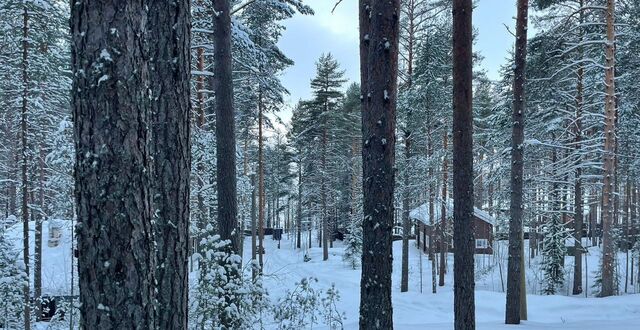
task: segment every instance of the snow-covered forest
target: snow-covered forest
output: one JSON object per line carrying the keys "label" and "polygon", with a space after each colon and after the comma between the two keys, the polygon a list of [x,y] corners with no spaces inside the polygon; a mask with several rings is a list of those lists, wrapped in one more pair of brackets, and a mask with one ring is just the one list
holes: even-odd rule
{"label": "snow-covered forest", "polygon": [[[640,1],[634,0],[73,0],[0,0],[0,329],[444,329],[638,329],[640,322],[640,82]],[[345,66],[329,49],[317,58],[305,86],[287,86],[282,75],[297,64],[281,45],[289,20],[310,20],[318,9],[349,12],[356,25],[358,66]],[[481,33],[472,16],[478,2],[511,2],[516,14],[505,27],[513,45],[494,80],[483,65],[485,55],[474,46]],[[309,90],[309,97],[291,101],[289,88]],[[354,81],[345,72],[359,72]]]}

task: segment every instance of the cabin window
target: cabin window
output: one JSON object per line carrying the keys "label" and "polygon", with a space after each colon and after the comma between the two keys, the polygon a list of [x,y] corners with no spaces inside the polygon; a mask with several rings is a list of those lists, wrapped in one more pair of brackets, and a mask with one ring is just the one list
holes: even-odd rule
{"label": "cabin window", "polygon": [[476,245],[476,249],[483,249],[488,248],[488,239],[476,239],[475,242],[476,242],[475,247]]}

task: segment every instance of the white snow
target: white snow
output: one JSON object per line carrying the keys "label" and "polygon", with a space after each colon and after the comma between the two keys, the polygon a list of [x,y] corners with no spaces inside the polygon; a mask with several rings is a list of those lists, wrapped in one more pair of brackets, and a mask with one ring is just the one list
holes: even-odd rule
{"label": "white snow", "polygon": [[[542,274],[539,268],[539,259],[526,259],[529,320],[516,328],[525,330],[559,329],[592,330],[612,329],[619,330],[636,330],[640,321],[640,286],[630,286],[629,294],[605,298],[594,298],[589,287],[594,283],[594,272],[597,268],[600,255],[599,247],[591,247],[583,265],[588,295],[570,296],[572,257],[567,257],[565,263],[566,276],[565,285],[558,295],[550,296],[538,295]],[[329,261],[322,261],[322,249],[317,247],[317,236],[313,235],[313,248],[294,249],[293,235],[283,234],[281,249],[277,249],[277,242],[265,235],[264,275],[265,286],[269,291],[271,301],[275,301],[303,277],[314,277],[318,279],[317,288],[326,290],[333,282],[340,293],[341,299],[337,306],[338,310],[346,313],[345,329],[357,329],[361,270],[354,270],[343,260],[344,246],[337,240],[329,251]],[[405,330],[420,329],[450,330],[453,326],[453,255],[449,254],[445,286],[437,288],[437,294],[431,294],[431,263],[426,256],[417,249],[413,240],[410,244],[409,267],[409,292],[401,293],[399,289],[401,253],[401,241],[395,241],[393,247],[393,310],[395,329]],[[515,329],[504,324],[506,273],[506,241],[497,241],[494,255],[476,255],[476,306],[477,330]],[[49,221],[43,223],[43,293],[54,295],[70,295],[72,250],[71,245],[71,223],[67,221],[56,221],[62,228],[59,246],[48,247]],[[22,224],[18,223],[7,229],[7,237],[13,241],[17,249],[21,248]],[[244,265],[250,264],[251,238],[245,237]],[[33,257],[34,222],[29,224],[31,229],[31,253]],[[312,259],[307,262],[302,261],[306,252]],[[307,231],[303,235],[303,244],[307,244]],[[624,254],[618,253],[619,260],[624,262]],[[315,325],[313,329],[327,329]],[[624,267],[620,267],[622,274],[624,279]],[[77,285],[73,291],[77,295]]]}
{"label": "white snow", "polygon": [[[357,329],[361,270],[353,270],[343,261],[344,247],[340,241],[335,242],[328,261],[322,261],[322,249],[317,247],[317,239],[314,233],[312,249],[295,250],[292,235],[283,234],[281,249],[277,249],[277,242],[265,236],[265,283],[272,299],[280,296],[297,281],[304,277],[316,277],[319,281],[316,287],[326,289],[334,283],[341,296],[338,309],[346,313],[345,329]],[[589,290],[589,297],[571,296],[562,288],[562,294],[551,296],[531,294],[541,287],[534,284],[541,275],[537,261],[531,261],[527,258],[528,309],[529,319],[516,328],[526,330],[558,330],[562,329],[599,330],[607,329],[626,330],[637,330],[640,323],[640,294],[630,294],[606,298],[594,298]],[[417,249],[413,240],[410,244],[409,273],[409,292],[400,293],[401,241],[395,241],[393,247],[393,304],[394,328],[402,330],[423,329],[449,330],[453,328],[453,255],[449,254],[445,286],[437,288],[437,294],[431,294],[431,268],[429,259]],[[506,286],[506,241],[498,241],[501,245],[494,256],[476,255],[476,306],[477,330],[511,329],[515,326],[504,326],[505,296],[501,286]],[[597,267],[599,255],[592,247],[588,259],[589,287],[593,282],[593,272]],[[245,264],[247,264],[251,253],[251,240],[248,236],[245,240]],[[573,267],[573,258],[567,256],[565,270]],[[311,258],[309,262],[302,261],[306,250]],[[308,233],[303,233],[303,241],[306,245]],[[422,293],[420,290],[421,266],[422,268]],[[314,329],[328,329],[321,326],[314,326]],[[565,282],[572,285],[569,275]],[[499,274],[501,268],[503,276],[502,282]]]}

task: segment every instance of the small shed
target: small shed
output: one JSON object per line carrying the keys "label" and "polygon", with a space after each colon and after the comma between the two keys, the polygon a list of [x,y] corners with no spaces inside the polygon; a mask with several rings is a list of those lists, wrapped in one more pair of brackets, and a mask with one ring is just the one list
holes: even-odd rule
{"label": "small shed", "polygon": [[[415,222],[416,234],[416,240],[419,247],[426,251],[430,248],[433,248],[435,252],[440,252],[442,231],[442,211],[444,210],[446,218],[446,226],[444,233],[448,252],[455,252],[455,247],[453,244],[452,229],[453,213],[453,200],[448,198],[445,204],[442,200],[434,200],[433,211],[433,216],[430,215],[428,202],[410,211],[410,218]],[[474,222],[475,254],[493,254],[493,245],[494,239],[493,230],[495,223],[495,219],[486,212],[478,208],[474,207]]]}

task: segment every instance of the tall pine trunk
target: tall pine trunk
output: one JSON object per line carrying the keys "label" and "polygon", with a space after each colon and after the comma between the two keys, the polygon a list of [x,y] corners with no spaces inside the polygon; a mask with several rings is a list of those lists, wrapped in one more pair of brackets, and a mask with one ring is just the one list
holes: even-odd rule
{"label": "tall pine trunk", "polygon": [[70,4],[71,12],[73,87],[72,98],[76,155],[75,170],[78,244],[79,256],[78,264],[80,299],[81,329],[152,329],[156,327],[155,314],[155,256],[152,232],[152,197],[151,192],[152,158],[150,153],[151,121],[146,45],[140,40],[146,40],[147,10],[144,1],[109,1],[93,2],[74,0]]}
{"label": "tall pine trunk", "polygon": [[229,253],[236,254],[239,250],[238,241],[235,235],[238,235],[237,214],[236,167],[236,153],[235,122],[233,102],[232,58],[231,51],[231,28],[230,5],[229,0],[216,0],[214,4],[214,42],[215,46],[214,59],[214,74],[217,78],[215,88],[216,135],[217,191],[217,206],[219,233],[222,240],[230,240],[231,243]]}
{"label": "tall pine trunk", "polygon": [[265,206],[264,179],[264,167],[263,132],[263,115],[262,92],[263,91],[259,90],[258,101],[258,257],[260,274],[262,274],[263,268],[263,261],[264,247],[263,243],[264,239],[264,221],[265,216],[264,212]]}
{"label": "tall pine trunk", "polygon": [[397,90],[399,20],[400,6],[399,0],[381,1],[360,0],[360,54],[361,58],[363,159],[363,194],[364,208],[362,268],[359,329],[393,329],[391,294],[392,248],[392,232],[394,216],[393,197],[394,190],[395,114]]}
{"label": "tall pine trunk", "polygon": [[[21,188],[22,198],[21,209],[23,225],[23,258],[25,269],[26,278],[29,279],[30,274],[29,247],[29,228],[28,185],[28,146],[27,142],[28,128],[28,109],[29,87],[28,65],[29,45],[29,13],[27,9],[27,2],[23,3],[22,52],[22,61],[21,65],[22,81],[22,100],[20,125],[21,149]],[[30,284],[28,279],[24,285],[24,329],[30,329],[30,315],[31,311],[30,306]]]}
{"label": "tall pine trunk", "polygon": [[323,261],[329,259],[329,229],[327,209],[327,186],[326,182],[327,176],[326,168],[327,136],[327,124],[328,108],[325,100],[325,111],[322,116],[323,120],[322,137],[321,144],[322,142],[321,163],[322,168],[321,175],[321,209],[322,214],[321,216],[322,222],[321,226],[322,234]]}
{"label": "tall pine trunk", "polygon": [[454,203],[453,220],[454,232],[453,236],[455,248],[454,261],[454,329],[459,330],[475,329],[475,308],[474,291],[475,287],[474,270],[474,252],[475,248],[474,233],[474,211],[473,128],[472,93],[473,86],[472,33],[472,0],[453,0],[453,197]]}
{"label": "tall pine trunk", "polygon": [[516,46],[513,89],[514,94],[512,120],[513,125],[511,147],[511,196],[510,207],[509,244],[505,324],[519,324],[526,312],[524,302],[527,293],[523,290],[524,284],[524,273],[523,222],[524,140],[526,101],[525,87],[528,16],[528,0],[518,0],[517,5],[516,36]]}
{"label": "tall pine trunk", "polygon": [[190,95],[190,3],[186,0],[168,2],[156,0],[149,3],[148,29],[150,44],[149,80],[152,95],[151,102],[153,129],[152,133],[153,179],[153,208],[156,257],[160,266],[156,268],[158,312],[157,326],[162,329],[186,329],[188,322],[188,279],[190,172],[191,167],[190,124],[191,103]]}
{"label": "tall pine trunk", "polygon": [[40,321],[42,314],[42,306],[41,302],[42,296],[42,246],[43,238],[42,234],[43,226],[43,222],[45,219],[45,194],[44,190],[45,172],[45,162],[44,160],[46,155],[43,143],[41,141],[38,160],[39,174],[38,202],[39,208],[38,212],[36,213],[35,234],[35,238],[34,243],[35,247],[34,260],[34,296],[36,299],[36,309],[37,315],[36,320]]}
{"label": "tall pine trunk", "polygon": [[602,239],[603,248],[601,277],[602,275],[602,285],[600,296],[604,297],[614,295],[617,288],[614,287],[615,250],[612,230],[614,218],[614,196],[615,166],[614,162],[615,144],[616,101],[615,92],[615,30],[614,26],[615,10],[615,0],[607,0],[606,25],[606,35],[607,41],[606,45],[605,68],[605,120],[604,133],[605,137],[603,163],[603,190],[601,215],[603,236]]}
{"label": "tall pine trunk", "polygon": [[[430,224],[428,251],[429,259],[431,262],[432,275],[431,273],[432,294],[437,292],[437,279],[436,260],[434,248],[435,237],[434,235],[436,227],[434,217],[436,188],[434,180],[434,169],[432,164],[430,161],[428,170],[429,176],[429,210],[429,226]],[[433,156],[432,133],[432,125],[428,124],[427,143],[427,153],[429,160]],[[426,232],[427,226],[424,226]],[[425,242],[427,236],[425,234]]]}
{"label": "tall pine trunk", "polygon": [[[574,272],[572,293],[575,295],[582,293],[582,235],[584,214],[583,209],[582,172],[582,158],[581,154],[582,132],[582,124],[583,88],[584,68],[582,63],[578,64],[577,75],[578,80],[577,85],[576,101],[575,128],[575,148],[577,155],[575,174],[574,195],[574,208],[575,212],[574,223],[574,235],[575,239],[574,250]],[[579,14],[579,22],[583,24],[583,9]],[[582,43],[583,37],[582,30],[580,30],[580,40]],[[579,4],[581,9],[583,6],[583,0],[580,0]],[[580,47],[580,57],[583,58],[583,51]]]}

